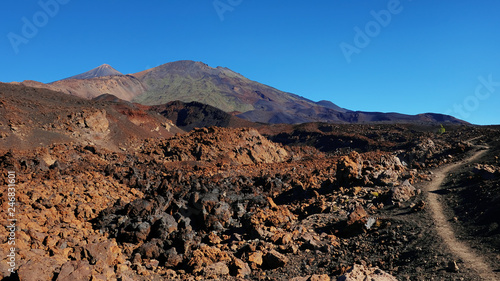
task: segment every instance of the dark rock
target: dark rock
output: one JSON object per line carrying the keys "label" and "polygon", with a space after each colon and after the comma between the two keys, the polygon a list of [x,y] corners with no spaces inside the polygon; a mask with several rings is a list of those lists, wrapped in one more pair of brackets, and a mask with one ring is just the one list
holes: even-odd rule
{"label": "dark rock", "polygon": [[263,260],[264,264],[267,268],[274,269],[285,266],[288,263],[289,259],[284,255],[280,253],[275,250],[271,250],[264,256]]}
{"label": "dark rock", "polygon": [[144,259],[158,259],[163,252],[163,250],[161,246],[161,240],[155,239],[151,240],[153,241],[149,241],[141,245],[137,250],[137,251],[141,256]]}
{"label": "dark rock", "polygon": [[170,235],[172,233],[178,230],[178,224],[172,215],[168,214],[164,212],[162,213],[156,217],[156,221],[153,226],[152,229],[152,235],[155,237],[162,239],[167,239]]}
{"label": "dark rock", "polygon": [[447,270],[450,272],[459,272],[459,268],[456,262],[457,261],[450,261],[448,264]]}
{"label": "dark rock", "polygon": [[164,254],[165,258],[165,266],[168,267],[175,267],[179,265],[182,261],[183,259],[181,255],[178,255],[176,249],[172,247],[173,248],[168,249]]}

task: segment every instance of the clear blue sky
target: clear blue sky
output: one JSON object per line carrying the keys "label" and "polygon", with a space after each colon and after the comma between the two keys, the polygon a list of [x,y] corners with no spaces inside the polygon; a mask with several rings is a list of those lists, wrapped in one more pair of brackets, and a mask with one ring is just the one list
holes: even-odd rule
{"label": "clear blue sky", "polygon": [[[325,99],[352,110],[395,112],[414,114],[428,112],[447,113],[476,124],[500,124],[500,1],[430,0],[365,0],[361,1],[335,0],[302,1],[218,0],[220,9],[231,8],[217,12],[213,0],[154,0],[148,1],[86,0],[41,0],[41,3],[59,3],[56,10],[52,4],[46,12],[37,1],[5,1],[0,12],[0,81],[6,82],[28,80],[49,82],[87,71],[106,62],[123,73],[134,73],[168,62],[186,59],[202,61],[213,67],[225,66],[253,80],[318,101]],[[373,11],[381,15],[377,24]],[[345,49],[354,52],[346,58]],[[25,26],[35,24],[35,31]],[[369,42],[361,40],[368,35]],[[356,34],[360,29],[365,35]]]}

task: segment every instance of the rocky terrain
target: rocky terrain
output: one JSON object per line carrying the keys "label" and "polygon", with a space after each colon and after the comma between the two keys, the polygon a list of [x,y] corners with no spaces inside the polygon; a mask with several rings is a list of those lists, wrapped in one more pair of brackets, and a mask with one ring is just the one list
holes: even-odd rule
{"label": "rocky terrain", "polygon": [[[89,101],[47,90],[0,84],[0,186],[8,186],[8,171],[16,171],[16,189],[15,274],[9,273],[9,203],[6,188],[2,188],[0,267],[4,280],[376,280],[484,280],[472,263],[455,255],[440,235],[430,205],[428,187],[439,175],[445,177],[443,188],[434,192],[443,203],[445,219],[453,224],[456,238],[481,255],[493,270],[499,269],[498,187],[500,166],[498,160],[500,131],[496,127],[448,126],[443,134],[436,125],[361,125],[314,123],[298,125],[276,125],[254,124],[245,128],[200,127],[184,132],[157,111],[107,95]],[[465,160],[470,161],[443,175],[440,169]],[[489,152],[476,159],[469,158],[487,147]]]}
{"label": "rocky terrain", "polygon": [[171,120],[142,108],[138,105],[103,96],[95,100],[88,100],[44,89],[5,84],[0,83],[0,144],[3,149],[15,148],[20,149],[59,143],[97,144],[112,150],[123,148],[131,141],[151,137],[169,137],[184,131],[174,125]]}

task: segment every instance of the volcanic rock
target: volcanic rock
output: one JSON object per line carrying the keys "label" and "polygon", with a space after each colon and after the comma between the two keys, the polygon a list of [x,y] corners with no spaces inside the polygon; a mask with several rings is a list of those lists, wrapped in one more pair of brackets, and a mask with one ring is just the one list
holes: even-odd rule
{"label": "volcanic rock", "polygon": [[289,259],[284,255],[280,253],[275,250],[271,250],[265,255],[263,259],[264,263],[265,266],[271,269],[273,269],[285,266],[288,263]]}
{"label": "volcanic rock", "polygon": [[397,281],[397,279],[391,275],[377,268],[369,268],[363,265],[355,264],[347,273],[338,278],[338,281],[364,281],[368,280],[375,281]]}
{"label": "volcanic rock", "polygon": [[227,129],[212,127],[208,128],[196,129],[183,136],[178,136],[151,146],[144,146],[144,152],[149,153],[153,152],[159,145],[163,151],[163,160],[172,161],[216,161],[224,163],[224,161],[242,164],[271,163],[283,162],[288,158],[288,154],[285,149],[279,145],[271,142],[258,133],[256,129]]}
{"label": "volcanic rock", "polygon": [[342,156],[337,164],[337,180],[342,184],[346,184],[348,185],[355,182],[361,178],[361,170],[362,168],[361,159],[358,153],[353,152],[347,156]]}
{"label": "volcanic rock", "polygon": [[35,281],[52,280],[53,279],[54,273],[61,265],[54,259],[46,256],[38,256],[31,259],[23,265],[19,267],[17,271],[18,275],[20,281],[24,281],[35,280]]}
{"label": "volcanic rock", "polygon": [[218,262],[209,265],[203,269],[203,276],[206,278],[220,278],[221,276],[228,275],[229,273],[229,269],[225,262]]}
{"label": "volcanic rock", "polygon": [[405,180],[402,184],[391,189],[391,200],[394,202],[403,202],[407,201],[413,197],[416,193],[416,189],[410,184],[408,180]]}
{"label": "volcanic rock", "polygon": [[320,274],[316,274],[312,275],[309,279],[309,281],[329,281],[331,280],[329,276],[326,274],[318,275]]}
{"label": "volcanic rock", "polygon": [[240,259],[236,258],[234,258],[230,265],[231,276],[232,275],[238,277],[244,278],[245,277],[248,275],[250,275],[252,271],[251,270],[248,264],[244,262]]}
{"label": "volcanic rock", "polygon": [[476,164],[473,171],[474,173],[483,179],[487,180],[491,180],[500,177],[500,168],[492,165],[484,164]]}
{"label": "volcanic rock", "polygon": [[84,281],[89,280],[92,274],[92,270],[90,264],[85,260],[81,260],[79,261],[70,261],[66,263],[62,266],[61,270],[56,280],[57,281]]}
{"label": "volcanic rock", "polygon": [[248,256],[248,261],[252,267],[254,269],[263,264],[263,254],[261,251],[257,251],[252,253]]}

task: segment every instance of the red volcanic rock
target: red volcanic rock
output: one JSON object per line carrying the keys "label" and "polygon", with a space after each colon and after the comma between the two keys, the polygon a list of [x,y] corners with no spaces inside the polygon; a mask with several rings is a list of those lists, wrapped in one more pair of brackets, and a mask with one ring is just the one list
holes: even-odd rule
{"label": "red volcanic rock", "polygon": [[[206,265],[210,265],[219,262],[227,262],[231,260],[231,257],[225,252],[215,247],[203,246],[193,252],[193,256],[189,262],[188,261],[188,266],[192,268],[194,272],[201,272]],[[216,266],[219,268],[221,266]]]}
{"label": "red volcanic rock", "polygon": [[248,264],[244,262],[240,259],[236,258],[234,258],[231,263],[230,265],[231,275],[238,277],[243,278],[251,274],[252,271],[251,270]]}
{"label": "red volcanic rock", "polygon": [[[144,153],[160,153],[161,157],[160,159],[164,161],[200,161],[245,164],[270,163],[282,162],[288,159],[288,153],[281,145],[271,142],[261,135],[254,129],[228,129],[212,127],[210,128],[196,129],[187,134],[174,137],[170,139],[146,144],[143,148]],[[158,147],[163,151],[157,151]]]}
{"label": "red volcanic rock", "polygon": [[53,280],[54,272],[62,265],[53,258],[46,256],[35,256],[19,267],[17,271],[20,281],[28,281],[33,280],[37,281],[48,280]]}
{"label": "red volcanic rock", "polygon": [[342,184],[348,184],[356,181],[361,178],[361,174],[362,164],[360,155],[356,152],[352,152],[349,156],[342,156],[337,164],[337,180]]}
{"label": "red volcanic rock", "polygon": [[90,265],[88,261],[84,260],[78,261],[70,261],[66,263],[62,266],[61,270],[56,280],[57,281],[80,281],[89,280],[92,274],[92,270]]}

